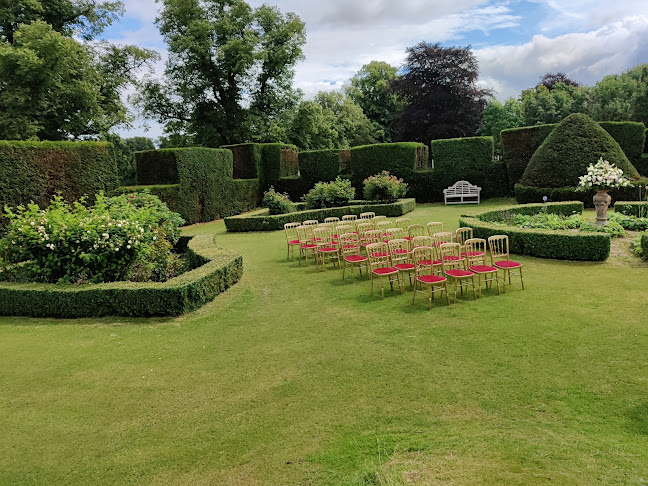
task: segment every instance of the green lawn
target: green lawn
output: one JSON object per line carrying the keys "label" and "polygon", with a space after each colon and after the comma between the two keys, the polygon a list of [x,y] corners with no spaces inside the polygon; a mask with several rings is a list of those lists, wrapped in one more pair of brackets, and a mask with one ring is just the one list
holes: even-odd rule
{"label": "green lawn", "polygon": [[[342,281],[339,270],[318,271],[286,260],[283,232],[226,234],[222,221],[188,228],[193,233],[215,232],[217,245],[243,253],[245,269],[240,283],[198,311],[179,318],[149,319],[110,318],[73,320],[0,318],[0,485],[54,485],[304,485],[421,484],[429,485],[558,484],[573,485],[648,484],[648,265],[621,253],[603,263],[578,263],[515,257],[524,263],[526,290],[521,291],[518,278],[503,296],[489,289],[479,301],[464,297],[450,306],[438,301],[430,312],[422,295],[412,307],[410,293],[386,292],[386,298],[370,297],[368,280]],[[454,231],[460,214],[511,200],[468,206],[420,205],[410,216],[414,222],[442,221]]]}

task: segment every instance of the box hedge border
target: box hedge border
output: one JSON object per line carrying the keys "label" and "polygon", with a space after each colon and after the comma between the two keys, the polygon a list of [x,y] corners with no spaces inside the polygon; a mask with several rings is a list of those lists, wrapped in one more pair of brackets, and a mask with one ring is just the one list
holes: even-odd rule
{"label": "box hedge border", "polygon": [[491,236],[498,235],[507,235],[509,239],[509,249],[511,253],[527,255],[542,258],[588,261],[603,261],[610,255],[611,238],[608,234],[588,232],[559,231],[536,229],[526,229],[509,226],[497,225],[487,222],[506,212],[512,212],[529,215],[538,213],[544,209],[551,213],[565,215],[583,212],[583,203],[575,201],[560,203],[536,204],[510,206],[474,215],[462,215],[459,222],[460,226],[473,228],[474,237],[487,239]]}
{"label": "box hedge border", "polygon": [[619,201],[615,203],[614,208],[615,212],[630,216],[641,217],[648,217],[648,201]]}
{"label": "box hedge border", "polygon": [[278,215],[269,215],[267,210],[225,218],[225,224],[228,232],[271,231],[282,230],[285,223],[312,220],[324,221],[326,217],[340,217],[353,214],[358,215],[364,212],[374,212],[378,215],[384,215],[388,217],[397,217],[413,211],[416,206],[416,200],[408,197],[389,204],[375,204],[368,202],[360,202],[348,206],[320,209],[304,210]]}
{"label": "box hedge border", "polygon": [[0,315],[67,318],[94,317],[116,315],[133,317],[174,316],[195,310],[236,283],[241,278],[243,270],[242,256],[215,246],[212,234],[192,237],[187,246],[188,257],[197,267],[165,282],[138,283],[134,282],[117,282],[98,284],[70,285],[0,282]]}

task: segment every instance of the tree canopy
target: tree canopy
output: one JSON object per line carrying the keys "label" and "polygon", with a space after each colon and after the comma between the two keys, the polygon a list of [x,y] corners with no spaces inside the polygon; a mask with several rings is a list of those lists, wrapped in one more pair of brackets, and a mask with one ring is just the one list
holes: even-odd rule
{"label": "tree canopy", "polygon": [[162,81],[149,77],[136,100],[148,116],[166,124],[167,134],[185,135],[196,144],[212,146],[253,140],[253,133],[262,140],[281,113],[296,103],[297,98],[292,88],[293,69],[296,62],[302,58],[302,47],[305,42],[305,25],[295,13],[282,14],[277,8],[264,5],[255,10],[242,0],[163,0],[161,13],[157,24],[169,47],[169,57]]}
{"label": "tree canopy", "polygon": [[407,49],[407,57],[403,67],[404,74],[392,83],[395,91],[405,102],[405,106],[393,123],[396,139],[402,141],[416,141],[427,144],[432,139],[464,137],[475,135],[481,124],[483,111],[491,92],[477,87],[478,63],[470,47],[443,47],[439,44],[429,44],[424,42]]}

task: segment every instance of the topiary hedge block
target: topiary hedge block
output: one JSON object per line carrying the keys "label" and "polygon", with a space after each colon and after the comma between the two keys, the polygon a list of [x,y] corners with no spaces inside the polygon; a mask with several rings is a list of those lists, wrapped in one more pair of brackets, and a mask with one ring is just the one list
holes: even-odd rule
{"label": "topiary hedge block", "polygon": [[648,177],[648,154],[644,153],[636,163],[635,161],[635,168],[636,166],[638,172],[643,176]]}
{"label": "topiary hedge block", "polygon": [[630,216],[641,217],[648,217],[648,202],[644,201],[619,201],[615,203],[614,208],[615,212],[616,212]]}
{"label": "topiary hedge block", "polygon": [[494,146],[493,137],[471,137],[450,139],[432,140],[430,147],[430,154],[433,161],[434,168],[459,177],[468,170],[472,170],[481,166],[486,166],[493,162]]}
{"label": "topiary hedge block", "polygon": [[87,195],[90,203],[96,194],[101,191],[110,192],[119,185],[118,169],[112,153],[112,144],[105,142],[44,142],[0,141],[0,208],[27,204],[32,201],[42,207],[46,206],[54,194],[60,194],[68,201],[74,201]]}
{"label": "topiary hedge block", "polygon": [[516,213],[528,215],[535,214],[543,210],[556,214],[569,215],[582,212],[583,206],[580,202],[571,201],[566,203],[532,204],[520,206],[511,206],[473,216],[462,216],[459,222],[460,226],[472,227],[474,237],[487,239],[491,236],[498,235],[507,235],[509,239],[509,249],[511,253],[528,255],[543,258],[589,261],[603,261],[609,256],[611,241],[609,234],[566,231],[556,231],[536,229],[526,229],[508,226],[496,225],[490,222],[499,219],[503,213]]}
{"label": "topiary hedge block", "polygon": [[322,221],[328,217],[341,217],[348,214],[359,215],[364,212],[374,212],[378,215],[384,215],[390,217],[397,217],[415,210],[416,203],[415,199],[402,199],[394,203],[388,204],[374,204],[360,203],[342,207],[298,211],[279,215],[269,215],[267,210],[260,211],[254,214],[241,215],[225,218],[225,224],[228,232],[271,231],[282,230],[285,223],[294,222],[300,222],[311,219]]}
{"label": "topiary hedge block", "polygon": [[548,124],[530,127],[526,127],[502,130],[501,133],[503,156],[503,160],[506,167],[511,189],[521,178],[532,156],[538,148],[555,127],[557,124]]}
{"label": "topiary hedge block", "polygon": [[610,134],[619,145],[627,157],[634,164],[639,162],[644,151],[646,129],[643,123],[635,122],[617,122],[607,121],[605,122],[598,122],[600,126]]}
{"label": "topiary hedge block", "polygon": [[639,175],[635,168],[623,152],[617,142],[599,125],[586,115],[582,114],[572,114],[559,123],[533,155],[520,181],[521,185],[540,187],[564,187],[577,186],[580,176],[586,173],[589,165],[595,163],[601,156],[623,170],[625,176],[630,179],[638,179]]}
{"label": "topiary hedge block", "polygon": [[139,283],[131,282],[117,282],[101,284],[73,285],[45,284],[24,284],[0,282],[0,315],[20,315],[36,317],[54,317],[69,318],[114,315],[139,317],[162,316],[174,316],[195,310],[236,283],[241,277],[243,269],[242,257],[229,251],[215,246],[211,235],[203,235],[192,238],[188,245],[189,258],[202,265],[166,282]]}
{"label": "topiary hedge block", "polygon": [[248,179],[259,178],[260,186],[263,191],[276,184],[281,177],[290,177],[298,174],[298,152],[296,146],[278,143],[246,143],[248,144],[224,145],[219,148],[231,150],[233,157],[233,177],[237,179]]}
{"label": "topiary hedge block", "polygon": [[315,150],[311,151],[299,152],[299,172],[301,176],[306,182],[312,186],[318,182],[329,182],[334,180],[341,173],[342,165],[342,150]]}
{"label": "topiary hedge block", "polygon": [[428,147],[423,144],[412,142],[400,142],[360,146],[351,148],[351,177],[352,185],[357,188],[362,188],[362,183],[364,179],[385,170],[398,177],[406,179],[416,170],[426,170],[429,166],[429,158]]}

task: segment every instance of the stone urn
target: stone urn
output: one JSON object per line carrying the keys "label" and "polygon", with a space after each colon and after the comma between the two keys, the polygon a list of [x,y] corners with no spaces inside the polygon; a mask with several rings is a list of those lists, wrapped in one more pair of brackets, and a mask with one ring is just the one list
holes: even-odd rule
{"label": "stone urn", "polygon": [[609,206],[611,202],[611,196],[607,192],[607,190],[599,189],[593,197],[593,202],[596,209],[596,225],[601,226],[607,224],[607,211]]}

